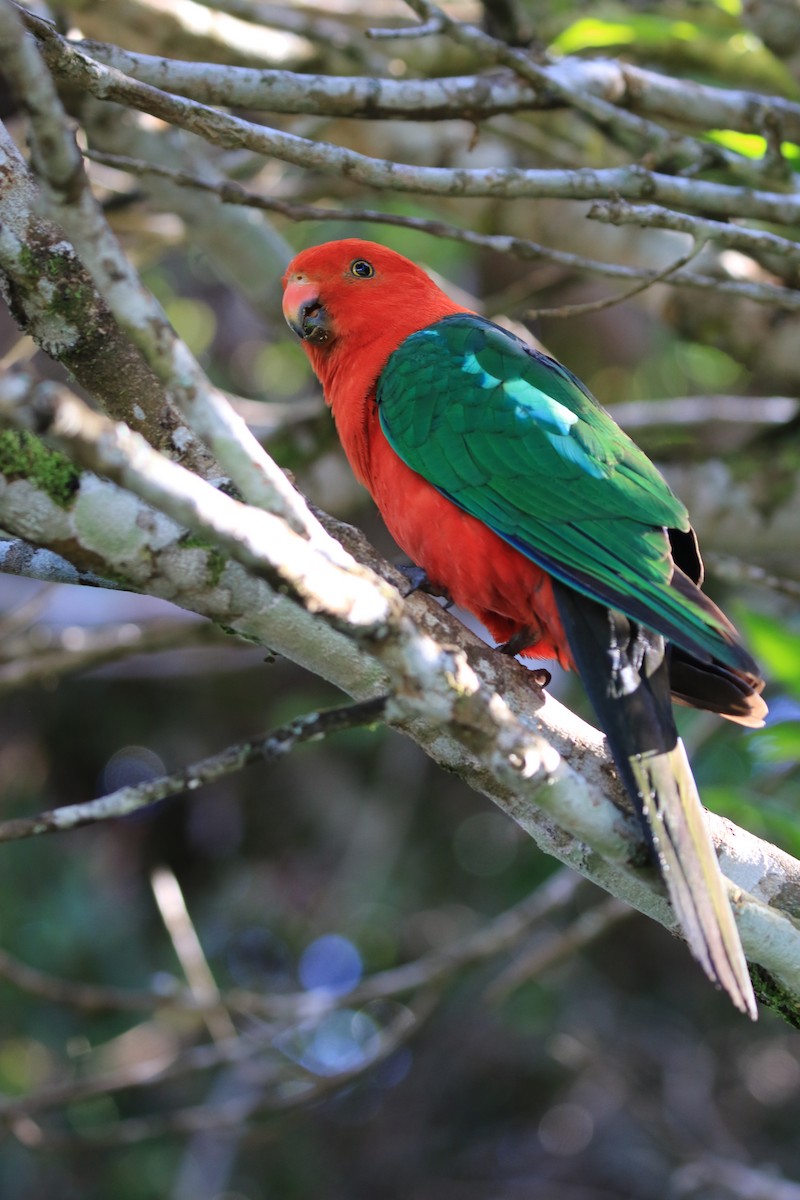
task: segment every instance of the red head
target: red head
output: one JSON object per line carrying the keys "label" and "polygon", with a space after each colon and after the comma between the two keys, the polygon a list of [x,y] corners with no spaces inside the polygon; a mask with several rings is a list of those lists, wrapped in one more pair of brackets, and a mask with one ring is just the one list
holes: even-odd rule
{"label": "red head", "polygon": [[399,254],[381,245],[359,239],[346,239],[303,250],[290,264],[283,279],[284,289],[283,312],[290,326],[301,337],[313,368],[321,380],[329,403],[335,403],[333,384],[346,361],[351,380],[358,363],[368,368],[373,383],[389,355],[405,337],[451,313],[465,310],[450,300],[423,270]]}

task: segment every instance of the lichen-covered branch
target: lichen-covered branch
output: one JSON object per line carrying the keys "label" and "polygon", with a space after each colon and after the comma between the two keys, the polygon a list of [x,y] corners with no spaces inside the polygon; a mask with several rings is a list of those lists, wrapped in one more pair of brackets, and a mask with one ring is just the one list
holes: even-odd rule
{"label": "lichen-covered branch", "polygon": [[[342,685],[335,661],[321,659],[319,629],[332,631],[376,664],[359,676],[351,657],[346,688],[358,697],[376,693],[376,675],[390,695],[386,719],[418,740],[434,758],[496,801],[549,852],[669,926],[673,922],[655,871],[633,868],[640,837],[636,822],[619,807],[621,796],[610,775],[601,738],[550,697],[540,696],[526,672],[483,647],[469,654],[454,645],[451,622],[428,600],[422,619],[372,572],[334,564],[271,514],[243,507],[170,462],[153,463],[154,451],[123,429],[114,427],[50,385],[31,392],[18,376],[0,385],[0,408],[7,422],[36,423],[82,460],[157,504],[162,511],[142,520],[136,497],[90,475],[77,475],[58,504],[61,529],[54,517],[55,500],[47,499],[44,540],[61,553],[72,532],[89,538],[96,554],[98,501],[104,515],[106,547],[116,569],[147,576],[149,590],[159,590],[153,574],[159,554],[182,540],[178,521],[186,519],[245,566],[249,574],[287,589],[307,621],[301,625],[308,638],[301,657]],[[787,1012],[800,1003],[800,931],[787,913],[769,906],[777,897],[795,914],[800,893],[800,864],[752,838],[737,842],[723,825],[722,847],[742,924],[745,949],[777,982]],[[31,539],[34,490],[32,483],[21,479],[6,485],[0,496],[0,523],[16,534]],[[281,624],[267,620],[260,635],[280,651]],[[171,561],[170,581],[182,604],[188,597],[177,588],[177,562]],[[134,535],[138,547],[119,544]],[[217,582],[225,584],[227,564]]]}
{"label": "lichen-covered branch", "polygon": [[54,213],[68,233],[121,327],[125,330],[164,383],[192,429],[206,441],[222,467],[248,500],[284,515],[292,526],[336,554],[336,547],[304,507],[298,504],[293,489],[219,390],[213,387],[183,341],[179,339],[153,295],[146,289],[123,252],[92,194],[75,139],[50,74],[8,0],[0,0],[0,47],[7,76],[18,95],[26,99],[45,195]]}
{"label": "lichen-covered branch", "polygon": [[[566,90],[585,92],[642,115],[687,123],[700,129],[723,128],[761,135],[769,118],[777,122],[785,139],[800,141],[800,104],[782,97],[710,86],[688,79],[677,79],[627,63],[608,60],[571,58],[543,65],[536,88],[509,69],[482,75],[394,79],[371,76],[305,74],[289,70],[262,70],[137,53],[114,44],[72,39],[68,44],[93,59],[139,81],[205,104],[241,107],[259,111],[386,120],[402,118],[417,120],[487,119],[496,115],[562,106]],[[64,69],[64,60],[57,61],[55,69]]]}
{"label": "lichen-covered branch", "polygon": [[[178,189],[216,196],[226,206],[244,206],[281,215],[293,221],[360,222],[406,228],[525,261],[541,260],[616,280],[642,280],[646,288],[655,282],[730,295],[789,310],[800,310],[800,295],[793,290],[764,283],[700,274],[682,267],[661,271],[600,261],[511,235],[483,233],[439,220],[366,208],[333,208],[306,204],[252,192],[229,180],[203,178],[161,163],[95,149],[93,144],[87,157],[142,177],[164,180]],[[587,216],[615,223],[650,225],[717,241],[723,245],[782,256],[789,270],[797,254],[796,243],[778,236],[721,222],[708,221],[650,206],[624,206],[633,215],[619,222],[606,215],[605,201],[591,207]],[[648,213],[665,213],[663,221],[648,218]],[[623,211],[620,201],[610,211]],[[639,213],[645,213],[641,223],[636,219]]]}
{"label": "lichen-covered branch", "polygon": [[113,418],[126,420],[153,444],[202,474],[209,472],[211,460],[206,448],[190,433],[171,404],[167,390],[117,324],[61,227],[43,217],[37,185],[18,149],[0,121],[0,289],[20,327],[31,336],[48,355],[60,363]]}
{"label": "lichen-covered branch", "polygon": [[692,176],[663,174],[639,164],[617,167],[564,170],[501,167],[479,168],[422,166],[369,156],[335,144],[269,128],[138,82],[81,54],[47,26],[38,31],[45,59],[66,78],[98,98],[125,104],[204,137],[210,143],[230,149],[240,146],[300,167],[335,175],[372,188],[450,197],[545,198],[584,200],[606,199],[613,196],[702,211],[709,215],[758,219],[781,224],[795,224],[800,216],[800,190],[794,180],[782,181],[782,191],[734,186]]}

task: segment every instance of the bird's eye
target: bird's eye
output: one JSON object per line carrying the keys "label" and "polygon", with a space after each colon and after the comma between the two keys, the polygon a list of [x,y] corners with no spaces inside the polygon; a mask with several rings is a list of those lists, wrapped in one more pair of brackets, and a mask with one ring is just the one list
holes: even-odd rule
{"label": "bird's eye", "polygon": [[350,266],[350,273],[359,278],[365,279],[373,277],[375,273],[374,268],[371,263],[363,259],[355,259]]}

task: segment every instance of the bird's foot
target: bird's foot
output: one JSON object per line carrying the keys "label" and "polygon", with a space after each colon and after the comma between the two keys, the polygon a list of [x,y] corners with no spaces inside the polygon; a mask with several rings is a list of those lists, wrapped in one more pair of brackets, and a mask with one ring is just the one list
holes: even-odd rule
{"label": "bird's foot", "polygon": [[500,644],[496,647],[499,652],[510,657],[514,657],[520,653],[525,649],[535,644],[538,639],[538,634],[534,630],[524,625],[505,642]]}
{"label": "bird's foot", "polygon": [[551,672],[544,668],[536,668],[529,671],[535,684],[540,690],[544,690],[551,682],[552,676]]}
{"label": "bird's foot", "polygon": [[[514,657],[526,649],[534,645],[539,639],[538,633],[529,627],[522,627],[507,641],[497,646],[498,651],[503,654]],[[537,668],[530,671],[533,681],[538,688],[543,689],[549,685],[552,677],[551,672],[544,668]]]}
{"label": "bird's foot", "polygon": [[422,591],[430,595],[446,599],[445,609],[451,608],[453,600],[445,590],[432,584],[425,570],[413,564],[395,564],[395,569],[403,575],[407,584],[407,589],[402,595],[407,598],[417,591]]}

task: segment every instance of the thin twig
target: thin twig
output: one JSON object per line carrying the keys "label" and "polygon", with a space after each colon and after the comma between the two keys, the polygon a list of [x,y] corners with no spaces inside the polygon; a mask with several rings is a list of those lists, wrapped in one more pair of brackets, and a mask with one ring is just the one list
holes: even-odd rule
{"label": "thin twig", "polygon": [[[15,1104],[6,1114],[6,1119],[19,1140],[31,1148],[53,1148],[80,1145],[128,1145],[171,1134],[228,1129],[246,1124],[260,1113],[286,1113],[315,1103],[360,1078],[393,1054],[418,1030],[421,1023],[429,1018],[438,1001],[438,994],[433,990],[417,998],[413,1006],[403,1006],[377,1034],[356,1067],[336,1074],[315,1077],[298,1067],[286,1087],[280,1074],[276,1080],[274,1061],[267,1061],[263,1065],[271,1091],[249,1089],[247,1096],[238,1096],[219,1103],[179,1109],[152,1117],[130,1118],[83,1131],[76,1135],[64,1135],[49,1131],[32,1121],[25,1109],[24,1100]],[[251,1083],[255,1080],[257,1072],[250,1070],[248,1078]]]}
{"label": "thin twig", "polygon": [[232,745],[223,751],[187,766],[172,774],[121,788],[95,800],[48,810],[31,817],[14,818],[0,823],[0,842],[12,841],[52,832],[58,832],[106,820],[127,816],[171,796],[184,792],[188,793],[257,762],[273,760],[291,751],[296,745],[348,729],[376,723],[383,718],[387,698],[380,698],[307,714],[280,727],[265,736]]}
{"label": "thin twig", "polygon": [[207,622],[154,619],[143,623],[126,622],[96,629],[81,627],[54,631],[51,639],[46,640],[46,632],[40,627],[30,645],[17,641],[8,648],[0,647],[0,696],[17,689],[55,681],[65,676],[87,671],[139,654],[155,654],[163,651],[222,642],[223,636],[213,624]]}
{"label": "thin twig", "polygon": [[417,39],[441,33],[445,27],[441,18],[433,17],[430,19],[415,26],[404,26],[381,28],[370,28],[365,31],[367,37],[378,40],[402,39]]}
{"label": "thin twig", "polygon": [[525,315],[529,320],[544,317],[572,317],[601,311],[623,303],[658,283],[667,279],[698,256],[706,245],[704,239],[697,239],[689,251],[661,270],[654,272],[650,277],[618,295],[584,303],[566,305],[549,308],[538,308],[527,310]]}
{"label": "thin twig", "polygon": [[[654,271],[598,261],[566,251],[562,251],[518,236],[484,234],[433,219],[360,208],[332,208],[295,202],[248,191],[236,182],[210,182],[182,171],[137,159],[90,149],[85,155],[94,161],[136,174],[151,174],[168,180],[178,186],[194,188],[216,195],[225,203],[241,205],[279,214],[293,221],[321,221],[362,222],[400,227],[486,249],[526,261],[542,260],[611,278],[642,280],[647,288],[654,280]],[[672,265],[664,278],[668,284],[740,296],[757,302],[793,309],[800,308],[800,295],[795,291],[778,287],[686,272]],[[720,230],[731,229],[733,238],[738,227],[709,222]],[[788,247],[796,246],[790,240],[777,238]],[[717,240],[726,241],[722,232],[715,234]],[[686,232],[694,233],[694,228],[687,228]]]}
{"label": "thin twig", "polygon": [[154,898],[193,997],[202,1010],[205,1023],[213,1040],[218,1043],[237,1037],[237,1031],[222,998],[188,909],[177,878],[169,867],[162,865],[151,872],[150,881]]}
{"label": "thin twig", "polygon": [[616,923],[633,915],[633,909],[614,898],[602,901],[590,908],[565,929],[533,946],[529,952],[517,955],[507,968],[498,975],[484,992],[486,1003],[496,1004],[505,999],[510,993],[531,980],[540,977],[546,970],[568,959],[574,958],[579,952],[602,936]]}

